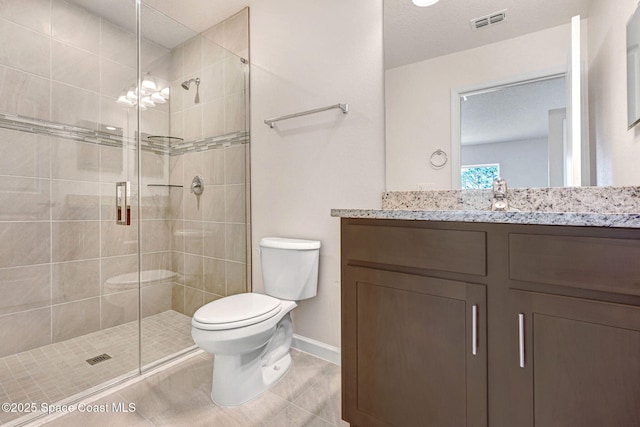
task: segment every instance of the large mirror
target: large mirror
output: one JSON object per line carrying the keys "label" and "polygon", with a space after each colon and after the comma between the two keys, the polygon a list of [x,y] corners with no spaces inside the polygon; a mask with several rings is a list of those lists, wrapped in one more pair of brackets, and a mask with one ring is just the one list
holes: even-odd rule
{"label": "large mirror", "polygon": [[638,8],[627,24],[626,38],[627,58],[627,94],[628,116],[628,124],[629,128],[635,126],[640,120],[640,10]]}
{"label": "large mirror", "polygon": [[[590,120],[599,124],[602,118],[593,116],[598,110],[589,111],[589,91],[599,94],[608,83],[595,81],[603,73],[601,68],[591,73],[589,68],[605,57],[619,54],[612,47],[611,32],[602,23],[613,22],[610,13],[625,17],[620,32],[625,35],[624,25],[636,7],[631,1],[589,0],[441,0],[431,7],[417,7],[409,0],[384,0],[385,95],[386,127],[387,191],[404,191],[429,189],[482,188],[494,173],[500,173],[514,187],[542,187],[616,184],[605,175],[615,176],[609,170],[598,180],[598,172],[609,165],[599,165],[601,151],[589,126]],[[626,114],[619,119],[626,122]]]}

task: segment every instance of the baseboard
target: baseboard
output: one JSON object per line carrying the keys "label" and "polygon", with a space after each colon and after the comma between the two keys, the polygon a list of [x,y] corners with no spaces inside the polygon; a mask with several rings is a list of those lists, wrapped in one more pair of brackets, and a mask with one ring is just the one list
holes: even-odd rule
{"label": "baseboard", "polygon": [[291,347],[310,354],[317,357],[328,361],[337,365],[341,365],[341,357],[340,348],[329,345],[310,338],[294,334],[293,337]]}

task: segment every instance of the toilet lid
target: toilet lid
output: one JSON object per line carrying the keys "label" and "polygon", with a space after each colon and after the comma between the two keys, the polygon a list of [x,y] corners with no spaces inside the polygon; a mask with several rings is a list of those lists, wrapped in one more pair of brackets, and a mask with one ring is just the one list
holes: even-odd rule
{"label": "toilet lid", "polygon": [[277,314],[280,310],[281,300],[263,294],[253,293],[243,293],[222,298],[209,303],[203,306],[196,311],[193,318],[194,327],[198,324],[206,325],[206,329],[230,329],[254,324],[271,317]]}

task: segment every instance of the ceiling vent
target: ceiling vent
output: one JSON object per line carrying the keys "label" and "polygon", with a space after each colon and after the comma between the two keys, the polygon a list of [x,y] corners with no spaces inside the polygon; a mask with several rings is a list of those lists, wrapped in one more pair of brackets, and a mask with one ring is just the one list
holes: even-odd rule
{"label": "ceiling vent", "polygon": [[488,27],[506,21],[506,8],[505,10],[499,11],[482,17],[476,18],[470,21],[470,24],[473,31]]}

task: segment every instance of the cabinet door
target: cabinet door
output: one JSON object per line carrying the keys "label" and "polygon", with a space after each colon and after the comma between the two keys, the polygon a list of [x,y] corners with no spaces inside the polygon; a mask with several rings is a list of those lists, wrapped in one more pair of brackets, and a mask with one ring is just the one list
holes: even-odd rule
{"label": "cabinet door", "polygon": [[513,352],[509,370],[513,401],[509,406],[513,426],[566,427],[640,426],[640,307],[544,294],[511,290],[510,295],[510,309],[513,325],[511,337]]}
{"label": "cabinet door", "polygon": [[343,415],[350,423],[361,426],[425,426],[434,427],[487,426],[487,404],[486,291],[485,286],[381,270],[348,266],[343,270],[342,308]]}

